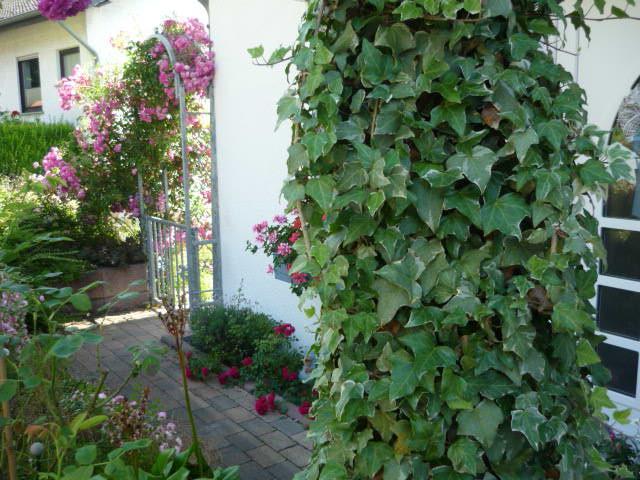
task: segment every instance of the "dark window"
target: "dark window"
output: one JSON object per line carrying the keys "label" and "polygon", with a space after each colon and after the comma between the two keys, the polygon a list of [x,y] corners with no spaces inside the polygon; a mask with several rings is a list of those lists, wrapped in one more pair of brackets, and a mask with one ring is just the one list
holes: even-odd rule
{"label": "dark window", "polygon": [[600,286],[598,290],[598,319],[599,329],[605,332],[614,334],[634,339],[640,339],[640,310],[638,307],[640,304],[640,293],[632,292],[610,287]]}
{"label": "dark window", "polygon": [[60,60],[60,73],[62,78],[69,77],[72,73],[75,66],[80,64],[80,51],[78,47],[74,48],[63,50],[59,52]]}
{"label": "dark window", "polygon": [[616,229],[602,228],[602,235],[605,248],[607,252],[607,257],[606,268],[602,267],[602,273],[611,276],[635,280],[640,280],[640,232]]}
{"label": "dark window", "polygon": [[38,112],[42,111],[42,104],[41,87],[39,65],[38,57],[26,60],[21,60],[18,63],[21,103],[22,112]]}
{"label": "dark window", "polygon": [[638,352],[630,350],[609,344],[603,343],[598,346],[598,351],[603,363],[611,372],[612,379],[608,386],[612,390],[632,397],[636,397],[636,385],[638,369]]}

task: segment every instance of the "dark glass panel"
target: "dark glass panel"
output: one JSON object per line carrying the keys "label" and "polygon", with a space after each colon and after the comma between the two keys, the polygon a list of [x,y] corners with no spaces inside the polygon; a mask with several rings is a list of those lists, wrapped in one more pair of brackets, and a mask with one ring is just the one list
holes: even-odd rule
{"label": "dark glass panel", "polygon": [[634,339],[640,339],[640,293],[623,290],[609,287],[600,286],[598,289],[598,325],[600,330],[622,336]]}
{"label": "dark glass panel", "polygon": [[640,232],[602,228],[602,234],[603,240],[607,254],[607,268],[601,272],[612,276],[636,280],[640,280]]}
{"label": "dark glass panel", "polygon": [[633,351],[609,344],[603,343],[598,346],[598,352],[604,365],[611,371],[612,379],[608,388],[619,393],[633,397],[636,397],[636,386],[638,370],[638,352]]}
{"label": "dark glass panel", "polygon": [[[640,184],[637,182],[633,184],[626,181],[619,181],[609,187],[606,201],[604,207],[604,216],[609,217],[640,220]],[[640,175],[640,171],[636,171],[636,175]]]}

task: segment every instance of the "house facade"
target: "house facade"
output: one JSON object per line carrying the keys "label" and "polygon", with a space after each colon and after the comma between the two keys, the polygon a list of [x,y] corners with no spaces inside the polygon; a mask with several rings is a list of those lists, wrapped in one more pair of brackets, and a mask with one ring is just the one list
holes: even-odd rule
{"label": "house facade", "polygon": [[0,111],[18,111],[26,118],[47,121],[64,120],[73,122],[78,115],[78,111],[64,111],[60,108],[56,85],[61,78],[70,74],[76,64],[92,64],[97,54],[101,64],[119,64],[123,59],[123,53],[117,46],[128,40],[144,39],[149,36],[163,20],[170,17],[181,18],[195,17],[207,24],[207,12],[198,0],[184,0],[178,3],[173,0],[93,0],[92,5],[87,11],[66,20],[63,25],[46,20],[37,10],[38,0],[2,0],[0,8]]}

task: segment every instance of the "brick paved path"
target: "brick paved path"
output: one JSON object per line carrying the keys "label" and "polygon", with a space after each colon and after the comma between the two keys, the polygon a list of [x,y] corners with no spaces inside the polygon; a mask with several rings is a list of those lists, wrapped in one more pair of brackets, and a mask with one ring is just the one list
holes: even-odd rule
{"label": "brick paved path", "polygon": [[[204,383],[190,382],[192,408],[198,422],[198,432],[205,446],[208,458],[215,464],[226,466],[239,465],[242,480],[289,480],[309,461],[311,445],[307,439],[304,426],[286,416],[274,413],[259,417],[254,410],[254,397],[239,387],[222,388],[215,378]],[[152,312],[135,312],[108,318],[103,329],[104,340],[100,346],[103,368],[110,371],[106,384],[111,388],[118,387],[129,371],[130,354],[127,348],[151,340],[159,341],[165,333],[160,322]],[[170,350],[164,358],[159,372],[152,376],[142,376],[135,379],[122,391],[127,396],[146,387],[151,387],[151,396],[179,426],[184,438],[188,435],[187,423],[177,358],[174,352]],[[93,379],[97,377],[95,347],[86,347],[80,352],[74,368],[76,374]]]}

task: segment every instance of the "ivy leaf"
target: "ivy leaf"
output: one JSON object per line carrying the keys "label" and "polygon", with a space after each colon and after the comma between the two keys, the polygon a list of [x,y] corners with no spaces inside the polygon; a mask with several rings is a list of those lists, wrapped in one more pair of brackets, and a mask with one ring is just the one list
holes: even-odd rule
{"label": "ivy leaf", "polygon": [[465,106],[461,104],[447,104],[438,106],[431,111],[431,121],[434,126],[436,126],[444,122],[448,123],[451,128],[461,137],[463,136],[466,129],[466,124],[467,120]]}
{"label": "ivy leaf", "polygon": [[287,162],[288,170],[289,174],[293,175],[298,171],[309,166],[309,157],[304,146],[299,143],[293,143],[288,149],[288,154],[289,154]]}
{"label": "ivy leaf", "polygon": [[335,54],[344,52],[350,50],[355,50],[359,44],[359,40],[357,35],[352,25],[351,21],[349,21],[342,32],[333,45],[332,48]]}
{"label": "ivy leaf", "polygon": [[481,9],[481,0],[464,0],[464,9],[470,13],[475,14],[480,13]]}
{"label": "ivy leaf", "polygon": [[585,185],[590,186],[600,183],[613,183],[614,179],[610,173],[607,170],[604,164],[598,160],[594,159],[590,159],[579,167],[578,171],[581,179]]}
{"label": "ivy leaf", "polygon": [[449,347],[445,346],[437,346],[427,350],[419,355],[416,355],[415,362],[415,367],[419,373],[420,378],[425,374],[435,372],[437,368],[444,367],[444,368],[453,367],[456,365],[457,359],[456,353]]}
{"label": "ivy leaf", "polygon": [[389,79],[391,75],[393,66],[391,58],[376,49],[372,43],[364,38],[362,45],[362,51],[358,59],[361,66],[361,73],[363,82],[367,85],[377,85]]}
{"label": "ivy leaf", "polygon": [[514,60],[522,60],[529,51],[538,49],[539,45],[538,41],[534,38],[526,34],[522,33],[516,33],[511,36],[509,41],[511,46],[511,53]]}
{"label": "ivy leaf", "polygon": [[278,118],[276,125],[276,129],[281,125],[283,121],[295,116],[300,113],[301,104],[299,98],[289,95],[282,97],[278,102],[277,110]]}
{"label": "ivy leaf", "polygon": [[377,308],[377,313],[382,325],[389,323],[395,316],[398,310],[403,306],[407,306],[411,304],[411,300],[409,295],[405,290],[382,278],[379,278],[374,281],[373,286],[377,293],[379,298]]}
{"label": "ivy leaf", "polygon": [[471,475],[458,473],[448,466],[439,466],[432,469],[431,471],[433,475],[433,480],[472,480],[474,477]]}
{"label": "ivy leaf", "polygon": [[387,27],[381,26],[376,33],[374,44],[376,46],[384,46],[390,48],[395,56],[407,50],[415,48],[416,44],[413,35],[408,27],[403,23],[397,23]]}
{"label": "ivy leaf", "polygon": [[511,0],[487,0],[486,17],[492,17],[499,16],[508,17],[512,14],[513,8]]}
{"label": "ivy leaf", "polygon": [[327,212],[331,207],[335,194],[335,181],[331,176],[325,175],[320,177],[310,179],[307,184],[305,190],[307,194],[313,198],[322,209],[323,211]]}
{"label": "ivy leaf", "polygon": [[389,400],[392,401],[412,394],[417,386],[418,380],[414,366],[413,358],[404,350],[394,351],[391,357],[391,383],[389,387]]}
{"label": "ivy leaf", "polygon": [[509,142],[514,146],[518,160],[521,162],[523,162],[529,149],[532,145],[537,144],[539,140],[537,134],[534,129],[530,128],[528,130],[515,132],[509,138]]}
{"label": "ivy leaf", "polygon": [[519,195],[514,193],[510,193],[498,198],[495,202],[483,206],[481,210],[481,217],[483,229],[486,235],[496,230],[506,235],[514,236],[519,239],[521,238],[520,224],[524,218],[530,215],[530,211],[528,206],[524,199]]}
{"label": "ivy leaf", "polygon": [[377,212],[384,203],[385,199],[385,194],[381,191],[377,191],[375,192],[371,192],[368,197],[366,205],[369,212],[372,217]]}
{"label": "ivy leaf", "polygon": [[551,120],[551,121],[542,123],[537,126],[537,130],[539,138],[547,140],[555,150],[559,150],[563,141],[568,136],[568,130],[564,123],[559,120]]}
{"label": "ivy leaf", "polygon": [[412,0],[405,0],[392,12],[400,15],[402,21],[410,20],[415,18],[419,18],[424,15],[424,11]]}
{"label": "ivy leaf", "polygon": [[413,185],[409,189],[415,198],[411,200],[415,206],[419,216],[433,232],[436,232],[440,223],[440,219],[442,214],[444,201],[442,190],[429,187],[424,181],[415,181]]}
{"label": "ivy leaf", "polygon": [[248,48],[247,51],[253,60],[254,59],[264,56],[264,46],[260,45],[252,48]]}
{"label": "ivy leaf", "polygon": [[491,177],[491,168],[498,158],[495,152],[483,146],[475,146],[470,156],[464,153],[458,153],[449,158],[447,162],[447,167],[460,169],[469,181],[477,185],[481,192],[483,193]]}
{"label": "ivy leaf", "polygon": [[589,341],[583,338],[579,340],[576,350],[577,363],[579,367],[583,367],[589,365],[600,363],[601,359],[600,358],[593,347]]}
{"label": "ivy leaf", "polygon": [[386,265],[375,272],[378,275],[394,285],[403,289],[409,297],[412,303],[420,299],[422,291],[416,280],[420,277],[425,268],[425,266],[420,259],[409,253],[403,260],[394,262]]}
{"label": "ivy leaf", "polygon": [[454,470],[460,473],[466,473],[474,475],[478,474],[478,461],[480,453],[479,453],[477,444],[472,440],[468,438],[460,438],[450,446],[447,452],[447,457],[451,460]]}
{"label": "ivy leaf", "polygon": [[538,411],[537,407],[530,407],[524,410],[516,410],[512,411],[511,429],[522,433],[527,439],[532,447],[538,452],[541,443],[540,432],[540,426],[546,422],[546,418]]}
{"label": "ivy leaf", "polygon": [[579,334],[583,332],[584,328],[593,325],[593,320],[589,314],[582,310],[578,309],[573,305],[566,303],[559,303],[554,306],[552,317],[552,327],[555,332],[575,333]]}
{"label": "ivy leaf", "polygon": [[459,434],[476,438],[485,448],[489,448],[492,444],[497,434],[498,428],[505,418],[502,411],[494,402],[487,400],[482,400],[473,410],[461,412],[458,416]]}

